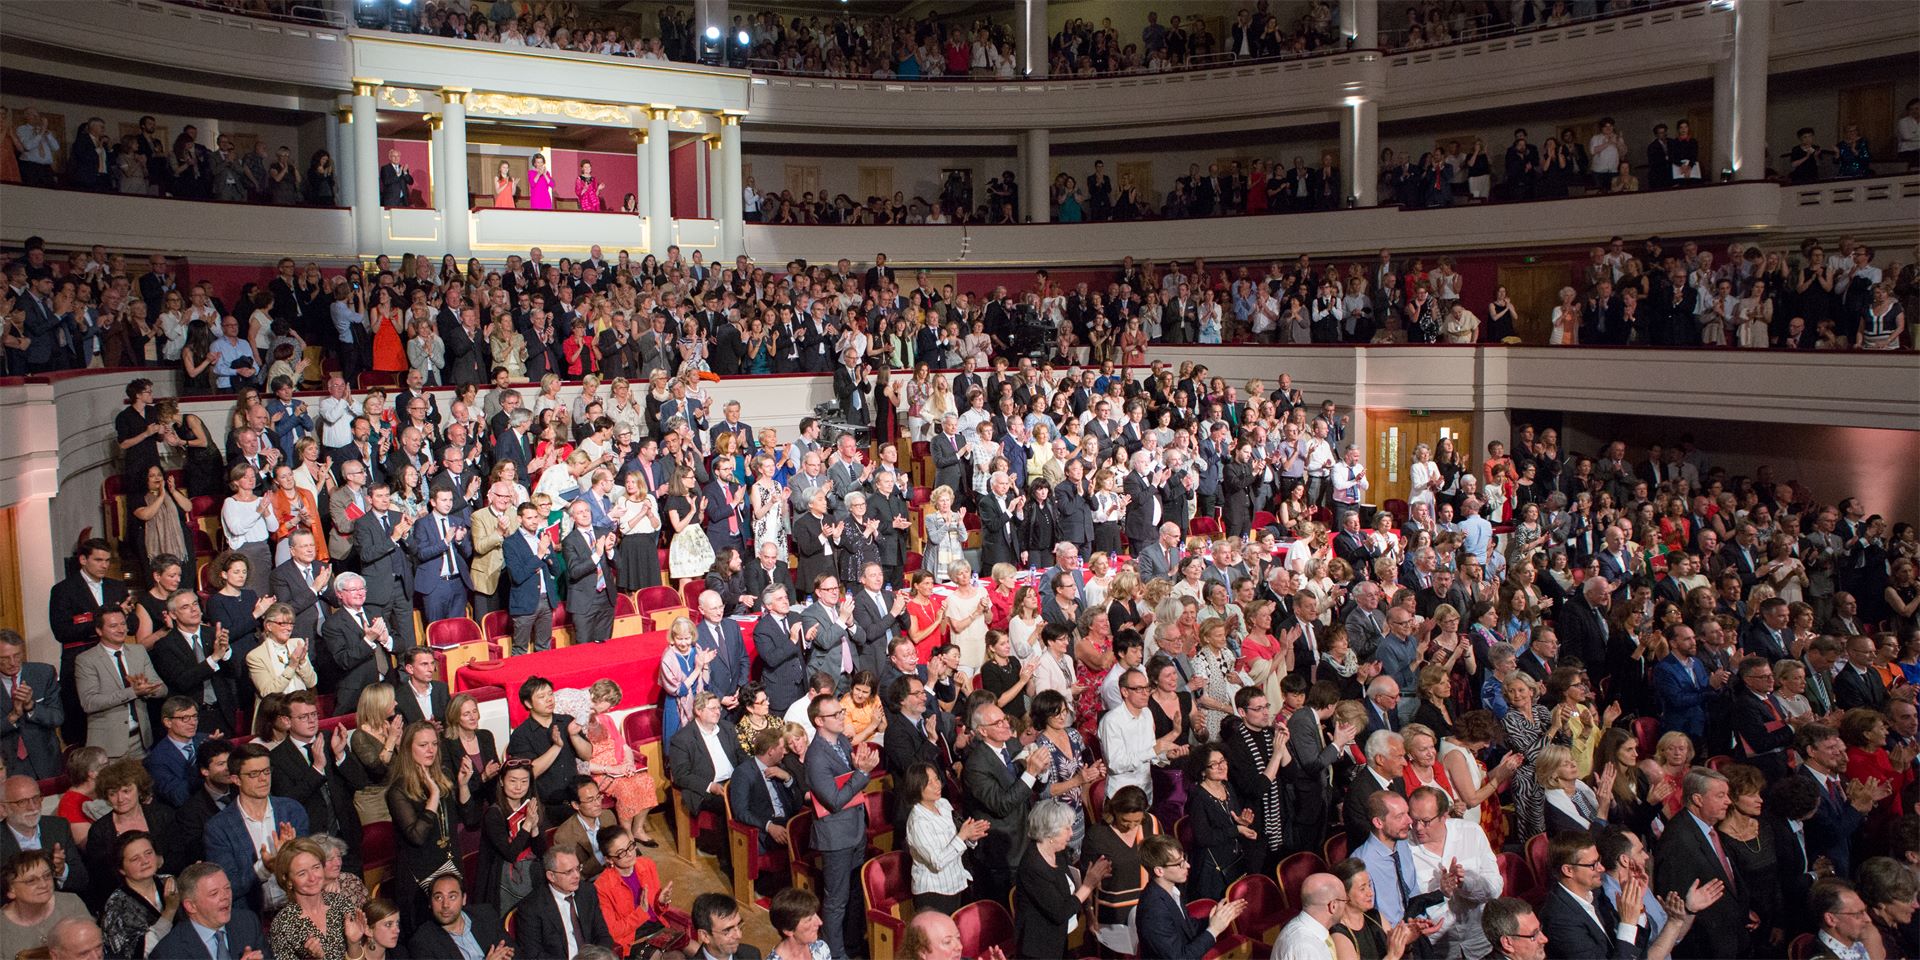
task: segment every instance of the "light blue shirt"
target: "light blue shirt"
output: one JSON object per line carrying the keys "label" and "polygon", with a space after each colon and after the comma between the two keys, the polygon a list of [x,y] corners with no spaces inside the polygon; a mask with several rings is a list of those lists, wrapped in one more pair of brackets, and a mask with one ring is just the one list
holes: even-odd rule
{"label": "light blue shirt", "polygon": [[1392,677],[1403,691],[1414,689],[1414,677],[1412,665],[1418,654],[1418,643],[1411,637],[1397,637],[1389,632],[1383,636],[1374,653],[1374,658],[1380,663],[1382,675]]}
{"label": "light blue shirt", "polygon": [[[1663,906],[1650,888],[1643,891],[1642,901],[1644,909],[1644,916],[1647,922],[1649,942],[1657,938],[1667,922],[1667,915]],[[1619,897],[1621,890],[1619,882],[1610,874],[1603,878],[1603,891],[1609,902],[1615,905],[1617,915]]]}
{"label": "light blue shirt", "polygon": [[[205,947],[209,957],[218,958],[224,957],[218,948],[216,939],[221,933],[221,929],[209,928],[189,919],[190,925]],[[233,946],[230,941],[227,945],[227,953],[223,955],[231,959]]]}
{"label": "light blue shirt", "polygon": [[[1398,847],[1402,879],[1407,890],[1418,892],[1420,887],[1415,870],[1411,848],[1406,840],[1399,841],[1391,848],[1377,836],[1371,836],[1352,854],[1366,865],[1374,886],[1376,906],[1383,921],[1390,926],[1404,919],[1405,905],[1401,891],[1401,884],[1394,881],[1393,850]],[[1371,775],[1367,771],[1361,770],[1355,776]]]}
{"label": "light blue shirt", "polygon": [[1492,526],[1485,518],[1475,515],[1460,521],[1459,529],[1463,536],[1463,545],[1467,552],[1484,562],[1487,557],[1492,534]]}
{"label": "light blue shirt", "polygon": [[463,911],[462,916],[462,930],[458,935],[449,934],[456,947],[461,953],[464,960],[483,960],[484,954],[473,933],[473,923],[470,915]]}
{"label": "light blue shirt", "polygon": [[[210,355],[214,362],[213,370],[218,386],[223,388],[231,386],[231,380],[235,373],[233,363],[240,358],[254,358],[253,347],[243,338],[228,339],[223,337],[211,344]],[[256,361],[255,374],[260,372]]]}

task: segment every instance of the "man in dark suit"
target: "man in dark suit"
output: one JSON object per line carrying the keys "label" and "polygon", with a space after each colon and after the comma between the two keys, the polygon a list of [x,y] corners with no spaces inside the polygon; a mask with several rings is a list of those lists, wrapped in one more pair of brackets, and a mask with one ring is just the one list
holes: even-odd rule
{"label": "man in dark suit", "polygon": [[[914,675],[897,675],[883,687],[883,701],[888,712],[888,726],[884,735],[882,751],[886,769],[898,777],[904,777],[907,770],[917,763],[931,764],[944,775],[951,773],[952,762],[946,739],[940,731],[942,717],[938,710],[931,709],[924,680]],[[907,811],[902,810],[895,821],[903,825]]]}
{"label": "man in dark suit", "polygon": [[583,888],[580,857],[573,849],[554,846],[542,857],[546,884],[537,884],[533,892],[516,907],[515,956],[529,958],[556,958],[577,956],[581,948],[590,944],[613,949],[613,942],[595,891],[590,887]]}
{"label": "man in dark suit", "polygon": [[176,813],[175,826],[181,833],[181,846],[189,862],[204,858],[204,839],[207,823],[234,800],[234,779],[229,769],[229,759],[234,748],[228,740],[202,740],[196,748],[193,761],[196,787],[192,789]]}
{"label": "man in dark suit", "polygon": [[973,801],[973,813],[990,824],[988,834],[976,843],[976,891],[986,899],[1004,899],[1011,888],[1014,870],[1026,847],[1026,819],[1038,786],[1037,776],[1046,768],[1048,751],[1039,748],[1022,755],[1003,709],[989,702],[974,709],[969,719],[976,738],[964,761],[963,790]]}
{"label": "man in dark suit", "polygon": [[154,797],[176,810],[185,805],[200,785],[200,772],[195,760],[207,737],[198,732],[200,708],[189,697],[175,694],[162,703],[161,714],[165,735],[159,738],[142,761],[152,781]]}
{"label": "man in dark suit", "polygon": [[614,578],[607,564],[616,536],[611,532],[594,536],[591,508],[585,501],[577,500],[568,507],[575,527],[561,542],[570,582],[567,606],[574,627],[575,644],[603,643],[612,637]]}
{"label": "man in dark suit", "polygon": [[883,574],[883,583],[903,584],[903,572],[908,534],[913,525],[908,496],[901,488],[902,483],[911,486],[906,474],[883,468],[875,471],[870,483],[872,489],[867,498],[868,515],[879,522],[874,537]]}
{"label": "man in dark suit", "polygon": [[1760,603],[1756,615],[1743,626],[1740,633],[1739,644],[1744,652],[1766,658],[1770,662],[1786,659],[1791,656],[1789,648],[1793,635],[1788,622],[1790,614],[1788,601],[1777,597],[1770,597]]}
{"label": "man in dark suit", "polygon": [[1549,845],[1549,889],[1539,911],[1542,927],[1546,934],[1547,957],[1554,960],[1638,960],[1645,955],[1638,943],[1638,924],[1644,909],[1644,899],[1638,895],[1643,881],[1629,879],[1617,906],[1599,892],[1606,874],[1594,866],[1601,860],[1591,834],[1570,832],[1555,837]]}
{"label": "man in dark suit", "polygon": [[[813,846],[822,853],[822,935],[835,957],[860,956],[860,951],[849,952],[848,917],[853,877],[863,859],[867,842],[867,810],[860,797],[880,761],[880,751],[867,747],[855,751],[846,733],[845,707],[832,694],[820,694],[809,703],[808,716],[816,731],[803,763],[807,789],[812,796],[816,819],[812,835]],[[863,939],[856,930],[853,941]]]}
{"label": "man in dark suit", "polygon": [[1885,711],[1891,697],[1878,671],[1871,669],[1875,650],[1873,638],[1855,635],[1847,640],[1847,663],[1841,667],[1832,684],[1835,704],[1839,709],[1848,710],[1865,706],[1880,712]]}
{"label": "man in dark suit", "polygon": [[1180,548],[1180,535],[1178,527],[1169,523],[1161,523],[1158,538],[1142,546],[1136,544],[1135,551],[1140,579],[1143,583],[1158,579],[1173,579],[1185,552]]}
{"label": "man in dark suit", "polygon": [[259,919],[253,912],[236,903],[231,883],[218,865],[201,860],[182,870],[175,883],[185,922],[175,922],[170,931],[147,954],[149,960],[230,960],[266,941]]}
{"label": "man in dark suit", "polygon": [[966,468],[962,453],[971,445],[957,433],[957,418],[950,414],[942,418],[938,432],[929,443],[929,450],[935,466],[934,486],[946,486],[960,496],[969,488],[964,482]]}
{"label": "man in dark suit", "polygon": [[353,548],[360,564],[359,572],[364,579],[364,604],[373,616],[383,617],[397,651],[414,645],[412,606],[413,593],[412,568],[401,545],[411,533],[415,521],[392,509],[391,488],[382,482],[369,487],[369,511],[353,522]]}
{"label": "man in dark suit", "polygon": [[172,694],[186,698],[199,709],[207,731],[226,731],[232,729],[240,706],[238,693],[231,675],[221,668],[236,660],[224,625],[209,627],[203,622],[203,613],[198,595],[194,591],[182,589],[174,592],[166,602],[173,627],[153,644],[149,654],[155,669]]}
{"label": "man in dark suit", "polygon": [[470,568],[471,546],[466,522],[454,515],[455,493],[450,488],[436,487],[430,494],[428,513],[412,526],[407,549],[413,560],[412,576],[417,598],[425,623],[431,624],[439,620],[467,616],[467,597],[472,589]]}
{"label": "man in dark suit", "polygon": [[1606,612],[1609,608],[1612,585],[1605,577],[1590,577],[1583,582],[1579,595],[1554,619],[1561,653],[1579,659],[1597,681],[1606,671],[1609,630],[1606,620]]}
{"label": "man in dark suit", "polygon": [[85,743],[87,716],[79,703],[77,686],[72,682],[76,658],[96,641],[95,614],[101,607],[112,606],[131,611],[133,603],[125,584],[111,577],[113,550],[107,540],[96,537],[81,542],[75,550],[76,571],[55,584],[49,594],[48,615],[50,630],[62,649],[59,676],[67,681],[60,685],[63,718],[60,729],[68,743]]}
{"label": "man in dark suit", "polygon": [[[725,719],[721,701],[713,693],[703,692],[694,696],[693,720],[677,730],[668,745],[668,765],[674,785],[680,796],[682,811],[696,819],[704,811],[724,816],[726,783],[738,766],[746,760],[733,724]],[[715,737],[728,764],[728,769],[718,769],[711,750]],[[719,839],[724,844],[724,833]]]}
{"label": "man in dark suit", "polygon": [[12,775],[0,786],[0,798],[5,804],[5,827],[0,829],[0,862],[10,859],[24,848],[20,837],[34,837],[36,848],[52,854],[58,847],[62,862],[54,877],[56,888],[61,891],[91,896],[90,878],[82,848],[75,843],[68,823],[63,817],[42,815],[43,795],[36,780],[24,775]]}
{"label": "man in dark suit", "polygon": [[1334,708],[1340,699],[1340,688],[1332,681],[1322,679],[1309,687],[1305,703],[1287,719],[1286,734],[1295,762],[1287,767],[1294,803],[1283,847],[1289,852],[1309,849],[1317,845],[1335,803],[1332,787],[1332,768],[1340,759],[1359,731],[1337,724],[1330,739],[1322,725],[1332,717]]}
{"label": "man in dark suit", "polygon": [[707,688],[721,698],[722,704],[729,712],[739,708],[741,692],[750,682],[750,664],[739,624],[728,616],[724,600],[718,592],[706,589],[698,597],[699,618],[697,622],[695,648],[713,651],[714,657],[710,665]]}
{"label": "man in dark suit", "polygon": [[891,284],[896,282],[895,270],[887,263],[887,254],[878,252],[875,256],[875,265],[866,272],[862,289],[865,292],[878,292],[881,288],[882,282]]}
{"label": "man in dark suit", "polygon": [[850,349],[843,354],[843,362],[834,369],[833,392],[843,420],[859,426],[864,426],[872,422],[872,403],[869,396],[873,389],[870,370],[867,364],[861,362],[858,353]]}
{"label": "man in dark suit", "polygon": [[853,602],[853,620],[852,639],[856,647],[855,660],[857,669],[870,671],[880,677],[893,640],[909,627],[905,610],[906,594],[885,588],[884,569],[879,563],[869,562],[860,571],[859,581],[850,591]]}
{"label": "man in dark suit", "polygon": [[979,499],[980,529],[982,546],[981,567],[988,570],[1000,563],[1018,565],[1020,552],[1018,534],[1020,519],[1025,503],[1025,497],[1010,495],[1011,477],[1005,473],[995,473],[990,480],[988,493]]}
{"label": "man in dark suit", "polygon": [[791,777],[781,765],[787,756],[785,741],[779,730],[762,730],[752,739],[752,756],[737,767],[726,785],[733,819],[758,829],[760,848],[763,852],[786,848],[788,841],[785,824],[800,811],[802,798],[791,782]]}
{"label": "man in dark suit", "polygon": [[1404,744],[1400,734],[1385,730],[1377,730],[1367,736],[1365,744],[1367,763],[1354,772],[1344,800],[1345,829],[1352,849],[1358,849],[1371,834],[1372,826],[1367,799],[1380,789],[1404,796],[1407,792],[1404,779],[1406,760]]}
{"label": "man in dark suit", "polygon": [[1812,784],[1819,797],[1818,809],[1804,824],[1806,855],[1810,862],[1826,857],[1833,865],[1837,876],[1851,876],[1853,842],[1863,823],[1867,812],[1888,794],[1888,788],[1879,782],[1847,781],[1845,775],[1848,762],[1847,748],[1837,729],[1820,723],[1807,723],[1799,733],[1799,749],[1804,762],[1794,775]]}
{"label": "man in dark suit", "polygon": [[436,660],[433,652],[428,646],[413,647],[400,656],[398,669],[388,678],[394,689],[395,709],[408,724],[423,721],[443,722],[451,699],[446,682],[436,679]]}
{"label": "man in dark suit", "polygon": [[773,711],[781,715],[804,693],[807,682],[805,649],[802,640],[805,625],[801,617],[792,612],[789,588],[775,584],[760,594],[763,613],[754,626],[755,655],[760,664],[760,681],[767,693]]}
{"label": "man in dark suit", "polygon": [[317,636],[327,608],[322,602],[331,603],[332,597],[328,590],[331,580],[331,565],[317,561],[317,542],[312,532],[303,530],[289,535],[289,559],[274,568],[270,584],[270,594],[294,610],[295,620],[293,636],[312,639]]}
{"label": "man in dark suit", "polygon": [[1129,473],[1125,481],[1125,494],[1132,498],[1127,505],[1124,518],[1124,531],[1130,543],[1146,543],[1154,540],[1163,520],[1179,525],[1164,511],[1160,496],[1161,487],[1168,482],[1170,474],[1166,467],[1151,462],[1151,455],[1134,457],[1135,470]]}
{"label": "man in dark suit", "polygon": [[381,206],[386,207],[404,207],[410,205],[410,192],[415,180],[408,166],[401,163],[400,153],[398,149],[389,149],[386,163],[379,171]]}
{"label": "man in dark suit", "polygon": [[391,673],[397,658],[412,646],[403,647],[392,634],[393,626],[365,603],[369,591],[366,581],[358,574],[341,574],[335,588],[342,606],[329,617],[321,629],[320,640],[339,674],[335,693],[337,714],[349,714],[355,710],[361,691],[370,684],[382,681]]}
{"label": "man in dark suit", "polygon": [[508,653],[521,649],[531,652],[549,649],[552,626],[551,606],[558,594],[558,582],[547,559],[553,544],[541,532],[544,513],[528,502],[517,509],[518,529],[502,537],[503,581],[508,585],[507,610],[512,619],[513,634]]}
{"label": "man in dark suit", "polygon": [[1725,896],[1697,916],[1694,924],[1671,954],[1681,960],[1695,960],[1746,955],[1748,935],[1747,884],[1768,882],[1752,875],[1735,876],[1715,826],[1727,813],[1732,801],[1726,777],[1716,772],[1697,767],[1683,778],[1681,789],[1683,809],[1665,829],[1654,867],[1653,888],[1658,897],[1677,892],[1684,896],[1693,884],[1720,880],[1725,886]]}
{"label": "man in dark suit", "polygon": [[715,960],[761,960],[762,955],[756,947],[742,943],[742,919],[739,905],[727,895],[718,893],[702,893],[694,901],[690,910],[696,941],[701,949],[701,956]]}
{"label": "man in dark suit", "polygon": [[1794,744],[1795,732],[1788,723],[1785,708],[1774,693],[1775,684],[1770,664],[1763,656],[1748,656],[1738,664],[1738,674],[1744,690],[1732,694],[1731,726],[1735,737],[1736,746],[1747,762],[1765,773],[1770,783],[1789,774],[1788,748]]}
{"label": "man in dark suit", "polygon": [[10,769],[31,774],[34,779],[49,779],[64,772],[57,734],[65,718],[60,688],[53,665],[27,661],[25,640],[13,630],[0,629],[0,694],[5,694],[5,711],[0,713],[0,754]]}
{"label": "man in dark suit", "polygon": [[1058,517],[1056,533],[1061,543],[1071,543],[1084,553],[1090,553],[1093,533],[1093,492],[1085,477],[1084,461],[1076,459],[1067,462],[1062,482],[1054,486],[1053,498]]}
{"label": "man in dark suit", "polygon": [[757,543],[754,559],[746,564],[741,575],[743,593],[761,597],[771,585],[778,585],[784,588],[791,594],[793,588],[791,568],[779,555],[779,546],[769,541]]}
{"label": "man in dark suit", "polygon": [[270,750],[270,769],[276,795],[296,801],[304,808],[311,831],[339,836],[348,843],[347,870],[357,872],[360,828],[356,807],[339,772],[339,765],[346,757],[348,731],[345,727],[335,727],[330,737],[320,732],[320,713],[314,692],[305,690],[288,695],[288,708],[291,725],[288,736]]}
{"label": "man in dark suit", "polygon": [[448,873],[437,877],[429,889],[428,903],[432,922],[421,922],[408,941],[409,956],[417,960],[465,960],[468,948],[483,956],[492,956],[497,949],[509,946],[497,908],[486,904],[469,904],[458,873]]}

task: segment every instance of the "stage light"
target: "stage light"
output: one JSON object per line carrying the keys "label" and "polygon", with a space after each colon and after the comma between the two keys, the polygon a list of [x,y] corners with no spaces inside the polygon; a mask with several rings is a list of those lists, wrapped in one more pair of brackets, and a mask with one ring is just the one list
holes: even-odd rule
{"label": "stage light", "polygon": [[721,34],[719,28],[715,26],[708,26],[705,31],[706,39],[710,41],[719,41]]}
{"label": "stage light", "polygon": [[750,36],[745,30],[742,30],[736,35],[737,43],[743,47],[750,45]]}

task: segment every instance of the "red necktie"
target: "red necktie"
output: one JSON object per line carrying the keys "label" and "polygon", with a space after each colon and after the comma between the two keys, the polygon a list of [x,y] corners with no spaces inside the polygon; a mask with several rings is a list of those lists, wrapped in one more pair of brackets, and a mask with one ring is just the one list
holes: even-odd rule
{"label": "red necktie", "polygon": [[1734,871],[1721,843],[1717,831],[1709,829],[1707,835],[1713,849],[1726,877],[1726,886],[1729,892],[1734,891],[1736,885]]}

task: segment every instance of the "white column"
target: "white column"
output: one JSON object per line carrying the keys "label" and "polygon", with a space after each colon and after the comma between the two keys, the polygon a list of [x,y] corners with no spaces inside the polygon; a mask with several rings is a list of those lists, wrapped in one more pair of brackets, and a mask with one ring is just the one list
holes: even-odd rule
{"label": "white column", "polygon": [[1044,128],[1030,128],[1024,132],[1021,150],[1024,184],[1022,188],[1023,213],[1026,220],[1035,223],[1046,223],[1050,221],[1050,156],[1049,131]]}
{"label": "white column", "polygon": [[336,203],[350,206],[353,198],[355,167],[351,139],[351,126],[352,108],[351,97],[341,96],[328,116],[326,134],[328,151],[334,160]]}
{"label": "white column", "polygon": [[1018,0],[1019,17],[1016,56],[1020,58],[1023,75],[1030,78],[1041,79],[1048,77],[1049,64],[1047,54],[1049,39],[1046,8],[1046,0]]}
{"label": "white column", "polygon": [[1350,196],[1359,207],[1373,206],[1377,202],[1378,162],[1378,105],[1371,98],[1357,96],[1347,98],[1340,113],[1340,165],[1343,172],[1345,195],[1340,199],[1343,205]]}
{"label": "white column", "polygon": [[1772,0],[1738,0],[1735,12],[1732,98],[1731,163],[1736,181],[1761,180],[1765,175],[1767,152],[1766,110],[1768,91],[1768,66],[1772,12]]}
{"label": "white column", "polygon": [[383,211],[380,204],[377,114],[374,92],[380,81],[356,79],[352,107],[352,164],[357,174],[353,179],[352,205],[354,214],[358,252],[364,258],[374,257],[381,252]]}
{"label": "white column", "polygon": [[721,115],[721,142],[717,171],[721,185],[722,200],[719,208],[720,232],[722,240],[720,253],[729,259],[744,254],[744,220],[742,131],[740,125],[741,116],[732,112]]}
{"label": "white column", "polygon": [[717,133],[705,134],[701,142],[704,153],[701,163],[697,165],[702,181],[700,194],[703,198],[705,215],[716,222],[716,235],[723,235],[722,208],[724,197],[724,182],[720,169],[722,147]]}
{"label": "white column", "polygon": [[1374,48],[1379,46],[1379,0],[1341,0],[1339,11],[1339,29],[1351,48]]}
{"label": "white column", "polygon": [[1711,141],[1707,144],[1708,156],[1704,161],[1706,166],[1702,173],[1703,182],[1718,182],[1722,172],[1733,166],[1734,116],[1734,70],[1730,60],[1720,60],[1713,65],[1712,116]]}
{"label": "white column", "polygon": [[651,104],[647,106],[648,116],[646,139],[645,189],[647,200],[644,210],[649,220],[649,252],[663,259],[673,241],[671,178],[670,170],[668,117],[674,106],[670,104]]}
{"label": "white column", "polygon": [[463,260],[471,254],[470,205],[467,158],[467,140],[464,99],[472,90],[452,87],[440,90],[443,105],[439,152],[440,182],[436,184],[436,204],[441,214],[442,230],[448,252]]}
{"label": "white column", "polygon": [[696,39],[704,37],[706,29],[710,26],[717,27],[721,33],[723,44],[735,43],[727,0],[694,0],[694,27]]}

